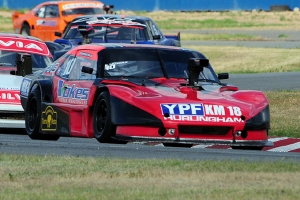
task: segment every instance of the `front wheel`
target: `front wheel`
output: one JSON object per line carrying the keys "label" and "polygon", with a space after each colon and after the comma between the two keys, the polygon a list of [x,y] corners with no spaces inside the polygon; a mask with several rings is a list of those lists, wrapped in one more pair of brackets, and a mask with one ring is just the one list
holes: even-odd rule
{"label": "front wheel", "polygon": [[30,36],[30,27],[26,24],[25,23],[22,27],[21,31],[21,35],[28,36]]}
{"label": "front wheel", "polygon": [[111,114],[110,97],[108,91],[103,91],[98,97],[94,106],[93,115],[93,125],[94,135],[97,140],[102,143],[108,143],[112,141],[110,137],[116,134],[116,127],[112,124],[111,119]]}
{"label": "front wheel", "polygon": [[28,135],[31,139],[46,140],[58,140],[60,136],[54,135],[45,135],[40,133],[39,131],[41,120],[41,94],[40,89],[36,88],[31,91],[31,92],[28,98],[28,101],[25,112],[25,128]]}

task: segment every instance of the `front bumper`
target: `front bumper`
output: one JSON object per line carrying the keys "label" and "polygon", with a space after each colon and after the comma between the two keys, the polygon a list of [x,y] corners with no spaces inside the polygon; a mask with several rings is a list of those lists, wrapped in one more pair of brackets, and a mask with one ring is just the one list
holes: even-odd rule
{"label": "front bumper", "polygon": [[273,142],[266,140],[248,140],[243,141],[239,140],[240,141],[228,140],[221,140],[193,139],[189,139],[191,138],[186,139],[182,138],[178,139],[164,138],[159,138],[139,137],[123,136],[118,134],[113,138],[115,139],[124,141],[137,142],[152,142],[169,143],[188,144],[215,145],[222,145],[239,146],[260,147],[274,146]]}

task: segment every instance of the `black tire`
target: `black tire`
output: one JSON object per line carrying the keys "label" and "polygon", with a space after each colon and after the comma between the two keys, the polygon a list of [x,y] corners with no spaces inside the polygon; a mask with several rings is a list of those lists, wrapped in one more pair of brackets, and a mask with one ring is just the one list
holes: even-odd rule
{"label": "black tire", "polygon": [[192,144],[190,144],[176,143],[164,143],[162,144],[166,147],[179,147],[190,148],[194,145]]}
{"label": "black tire", "polygon": [[31,139],[46,140],[58,140],[60,136],[54,135],[45,135],[40,133],[39,131],[41,120],[41,94],[40,89],[36,88],[31,91],[31,92],[28,98],[28,101],[25,112],[25,127],[27,134]]}
{"label": "black tire", "polygon": [[93,125],[94,135],[97,140],[101,143],[109,143],[113,140],[110,138],[116,134],[116,127],[112,124],[111,119],[111,114],[110,97],[108,91],[104,91],[98,96],[94,106],[93,115]]}
{"label": "black tire", "polygon": [[25,36],[30,36],[30,28],[27,24],[23,24],[21,31],[21,34]]}
{"label": "black tire", "polygon": [[261,150],[265,147],[261,146],[231,146],[232,149],[239,150]]}

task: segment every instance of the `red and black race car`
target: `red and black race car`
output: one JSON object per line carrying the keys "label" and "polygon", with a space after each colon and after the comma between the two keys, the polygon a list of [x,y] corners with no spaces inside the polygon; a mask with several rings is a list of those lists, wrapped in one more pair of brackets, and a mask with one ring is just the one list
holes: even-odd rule
{"label": "red and black race car", "polygon": [[272,142],[268,141],[268,131],[270,127],[269,104],[264,94],[259,91],[239,91],[237,87],[221,83],[220,79],[228,79],[228,73],[216,74],[204,55],[194,50],[160,45],[100,44],[95,44],[82,45],[72,49],[49,66],[41,74],[27,75],[23,80],[20,91],[22,105],[25,111],[25,120],[26,130],[30,138],[56,140],[61,136],[95,138],[102,143],[137,141],[161,142],[166,146],[181,146],[190,147],[194,144],[228,144],[237,149],[261,149],[265,146],[273,146]]}

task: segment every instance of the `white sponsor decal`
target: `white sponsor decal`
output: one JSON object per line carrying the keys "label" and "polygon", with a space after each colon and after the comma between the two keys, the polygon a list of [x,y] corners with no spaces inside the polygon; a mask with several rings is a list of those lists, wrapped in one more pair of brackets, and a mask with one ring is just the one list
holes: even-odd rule
{"label": "white sponsor decal", "polygon": [[14,44],[16,44],[16,48],[17,47],[21,49],[23,48],[28,49],[34,49],[39,51],[43,51],[44,50],[37,45],[33,43],[30,43],[24,46],[24,43],[21,41],[12,41],[12,40],[5,42],[1,40],[0,41],[0,45],[2,46],[9,47],[13,45]]}
{"label": "white sponsor decal", "polygon": [[19,94],[5,93],[1,93],[0,98],[0,99],[5,100],[20,100],[20,95]]}
{"label": "white sponsor decal", "polygon": [[97,7],[102,8],[103,6],[103,4],[99,3],[74,3],[72,4],[67,4],[62,6],[63,10],[78,8],[91,7]]}
{"label": "white sponsor decal", "polygon": [[206,116],[202,116],[184,115],[172,115],[168,118],[164,118],[167,120],[178,121],[192,121],[209,122],[243,122],[243,120],[241,118],[237,117],[218,117]]}

